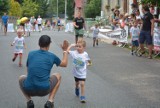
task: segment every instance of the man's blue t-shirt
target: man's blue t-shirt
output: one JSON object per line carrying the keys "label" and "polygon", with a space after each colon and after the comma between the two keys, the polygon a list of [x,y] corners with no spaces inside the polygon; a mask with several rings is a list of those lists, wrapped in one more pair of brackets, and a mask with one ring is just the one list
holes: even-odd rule
{"label": "man's blue t-shirt", "polygon": [[33,51],[29,53],[27,61],[28,74],[26,80],[24,82],[24,89],[29,90],[46,90],[50,88],[50,81],[49,83],[51,68],[52,70],[53,65],[56,64],[56,66],[59,66],[61,62],[61,60],[54,54],[50,52],[42,50],[35,50],[37,51]]}
{"label": "man's blue t-shirt", "polygon": [[5,25],[6,25],[8,21],[8,17],[9,16],[5,15],[3,17],[2,15],[2,20],[4,24]]}

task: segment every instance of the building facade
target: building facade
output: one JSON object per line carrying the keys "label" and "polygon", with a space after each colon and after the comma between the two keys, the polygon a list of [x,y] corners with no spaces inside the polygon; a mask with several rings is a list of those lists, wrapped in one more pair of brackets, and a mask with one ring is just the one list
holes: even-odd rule
{"label": "building facade", "polygon": [[111,9],[114,8],[119,8],[120,12],[121,13],[125,13],[123,14],[127,13],[130,14],[132,10],[131,9],[131,4],[133,3],[138,4],[136,3],[140,0],[101,0],[101,10],[103,11],[104,17],[105,18],[109,17],[111,13]]}

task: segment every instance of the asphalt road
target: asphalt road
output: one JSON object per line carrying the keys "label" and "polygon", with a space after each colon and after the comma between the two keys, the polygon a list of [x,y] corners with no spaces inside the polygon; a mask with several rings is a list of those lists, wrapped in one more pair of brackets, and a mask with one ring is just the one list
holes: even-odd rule
{"label": "asphalt road", "polygon": [[[67,68],[62,68],[54,66],[51,72],[57,72],[61,73],[62,77],[62,81],[59,90],[56,95],[55,100],[55,108],[160,108],[160,60],[152,60],[142,57],[131,56],[128,49],[119,48],[103,42],[100,42],[98,47],[92,48],[92,38],[83,38],[86,40],[87,44],[86,50],[89,54],[92,60],[93,64],[92,66],[88,67],[88,71],[86,83],[86,93],[87,103],[84,104],[80,103],[79,98],[76,97],[74,93],[74,79],[71,71],[72,69],[72,64],[70,56],[69,59],[69,63]],[[18,81],[18,77],[23,74],[26,74],[26,69],[25,65],[27,57],[28,52],[32,50],[39,49],[38,44],[38,40],[41,35],[46,34],[52,37],[52,42],[50,47],[50,51],[62,58],[62,51],[60,45],[63,41],[65,39],[72,43],[74,42],[74,35],[70,33],[66,33],[62,31],[44,31],[42,32],[35,32],[31,33],[31,37],[25,37],[27,48],[24,52],[23,61],[23,67],[18,67],[18,60],[12,62],[13,53],[13,49],[10,45],[16,35],[15,33],[8,33],[8,36],[4,36],[0,33],[0,92],[0,108],[26,108],[26,101],[19,88]],[[44,105],[47,99],[47,95],[46,97],[34,97],[33,100],[35,104],[35,108],[43,108]]]}

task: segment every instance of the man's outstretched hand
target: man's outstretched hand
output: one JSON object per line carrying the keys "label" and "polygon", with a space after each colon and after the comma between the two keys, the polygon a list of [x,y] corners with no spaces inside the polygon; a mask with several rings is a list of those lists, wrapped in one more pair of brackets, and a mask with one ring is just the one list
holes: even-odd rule
{"label": "man's outstretched hand", "polygon": [[69,46],[69,44],[67,40],[64,40],[63,43],[62,45],[61,43],[61,47],[63,51],[67,51],[67,50]]}

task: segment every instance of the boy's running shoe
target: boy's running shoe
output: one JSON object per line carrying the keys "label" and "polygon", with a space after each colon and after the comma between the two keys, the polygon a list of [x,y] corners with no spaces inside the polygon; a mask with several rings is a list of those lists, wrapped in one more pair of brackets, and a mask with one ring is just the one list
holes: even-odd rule
{"label": "boy's running shoe", "polygon": [[80,99],[81,103],[86,103],[86,99],[85,96],[81,96]]}
{"label": "boy's running shoe", "polygon": [[54,103],[53,102],[47,101],[44,106],[44,108],[54,108]]}
{"label": "boy's running shoe", "polygon": [[27,108],[34,108],[34,104],[32,100],[29,100],[27,103]]}
{"label": "boy's running shoe", "polygon": [[75,92],[76,96],[79,96],[79,88],[75,88]]}

